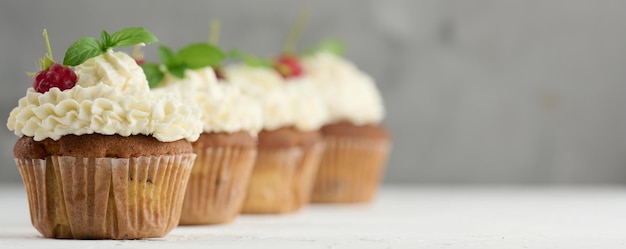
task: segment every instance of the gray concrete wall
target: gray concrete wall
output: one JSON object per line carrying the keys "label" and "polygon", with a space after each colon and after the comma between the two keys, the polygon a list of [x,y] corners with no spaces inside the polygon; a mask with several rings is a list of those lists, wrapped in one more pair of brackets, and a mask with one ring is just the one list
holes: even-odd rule
{"label": "gray concrete wall", "polygon": [[[385,122],[394,134],[394,146],[385,182],[420,183],[600,183],[626,183],[626,27],[626,1],[558,0],[521,0],[499,1],[477,0],[442,0],[246,1],[172,1],[156,0],[110,1],[14,1],[0,1],[0,120],[6,120],[10,111],[32,82],[23,72],[37,70],[36,60],[46,52],[40,31],[48,29],[56,59],[60,60],[67,46],[82,36],[98,36],[102,29],[113,31],[126,26],[145,26],[154,32],[163,43],[177,47],[189,42],[207,40],[210,18],[220,18],[222,22],[221,44],[228,48],[238,48],[268,56],[278,52],[292,20],[302,6],[310,6],[312,15],[300,44],[313,44],[327,36],[341,37],[349,46],[347,56],[376,79],[384,97],[388,113]],[[16,137],[5,128],[0,130],[0,181],[19,181],[19,175],[12,158],[12,147]],[[148,59],[155,60],[155,45],[147,47]]]}

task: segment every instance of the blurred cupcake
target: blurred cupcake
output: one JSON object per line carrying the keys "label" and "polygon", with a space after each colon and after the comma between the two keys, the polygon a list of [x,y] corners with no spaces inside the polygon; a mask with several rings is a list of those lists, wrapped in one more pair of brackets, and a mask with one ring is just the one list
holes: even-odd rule
{"label": "blurred cupcake", "polygon": [[[381,124],[384,114],[384,109],[381,97],[372,78],[359,70],[350,62],[335,53],[331,53],[323,48],[311,55],[304,58],[303,63],[304,69],[313,80],[315,86],[321,94],[329,112],[329,122],[322,127],[321,131],[326,145],[318,171],[312,196],[312,202],[368,202],[374,197],[380,183],[390,148],[390,136],[388,132]],[[340,47],[337,43],[330,42],[321,47],[336,51]]]}
{"label": "blurred cupcake", "polygon": [[171,95],[157,97],[151,94],[143,71],[129,55],[114,51],[110,48],[157,41],[153,34],[142,28],[126,28],[110,35],[103,30],[102,37],[107,38],[97,46],[91,46],[95,39],[81,39],[68,48],[63,65],[76,66],[75,73],[71,68],[53,63],[50,50],[41,64],[43,71],[37,74],[33,85],[11,113],[7,125],[19,138],[14,147],[14,155],[27,191],[32,223],[41,234],[50,238],[97,239],[134,239],[164,236],[178,224],[185,189],[195,156],[192,152],[191,141],[197,140],[202,128],[199,109],[184,105]]}
{"label": "blurred cupcake", "polygon": [[163,79],[153,91],[166,93],[171,92],[176,93],[188,103],[199,106],[202,112],[203,132],[198,140],[192,144],[194,152],[197,156],[187,188],[180,221],[180,225],[193,225],[227,223],[233,221],[241,210],[246,193],[246,189],[257,153],[257,135],[262,125],[262,115],[260,106],[249,97],[242,95],[238,86],[217,79],[212,66],[217,66],[223,57],[221,50],[215,46],[197,43],[185,47],[173,54],[181,61],[185,61],[188,56],[185,51],[192,49],[205,52],[188,53],[195,57],[216,58],[216,60],[207,60],[204,66],[197,65],[193,68],[185,69],[183,77],[178,77],[167,70]]}
{"label": "blurred cupcake", "polygon": [[228,81],[241,87],[243,92],[257,100],[261,104],[263,115],[263,128],[259,135],[258,154],[248,188],[248,193],[244,203],[243,213],[285,213],[297,211],[306,203],[308,203],[323,146],[319,129],[327,117],[326,109],[311,82],[305,75],[281,75],[278,70],[265,66],[235,65],[225,68],[225,76]]}

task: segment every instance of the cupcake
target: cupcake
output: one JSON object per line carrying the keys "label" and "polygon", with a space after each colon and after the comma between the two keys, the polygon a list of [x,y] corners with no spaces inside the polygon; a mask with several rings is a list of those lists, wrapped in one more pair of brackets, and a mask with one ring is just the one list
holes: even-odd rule
{"label": "cupcake", "polygon": [[[317,174],[312,195],[312,202],[346,203],[371,201],[375,195],[380,183],[390,148],[390,136],[386,128],[381,125],[384,114],[384,109],[381,97],[372,78],[362,72],[352,63],[338,55],[324,50],[320,50],[304,58],[303,63],[304,70],[308,73],[320,93],[328,109],[329,117],[328,122],[320,129],[326,145]],[[329,43],[325,47],[338,48],[337,44]]]}
{"label": "cupcake", "polygon": [[32,224],[43,236],[51,238],[96,239],[135,239],[165,236],[178,224],[185,190],[195,157],[190,143],[197,140],[202,130],[199,109],[185,105],[173,96],[158,96],[151,93],[144,72],[131,57],[122,52],[114,52],[112,48],[157,41],[153,34],[142,28],[126,28],[112,34],[102,31],[103,42],[99,42],[94,38],[82,38],[68,48],[63,65],[53,62],[50,50],[42,62],[42,71],[37,74],[34,83],[10,114],[7,125],[19,138],[14,147],[15,159],[27,191]]}
{"label": "cupcake", "polygon": [[[248,193],[244,202],[243,213],[287,213],[299,210],[304,204],[308,203],[323,146],[319,129],[326,119],[327,113],[321,98],[317,95],[312,83],[305,75],[295,74],[293,70],[290,75],[281,75],[280,70],[269,67],[240,64],[230,66],[224,69],[226,79],[233,84],[240,86],[243,92],[259,102],[263,113],[263,128],[259,134],[258,154],[248,188]],[[283,63],[286,59],[278,59],[277,63]],[[288,61],[282,65],[290,66]]]}
{"label": "cupcake", "polygon": [[[257,135],[262,125],[262,115],[260,106],[250,98],[241,93],[239,87],[217,78],[212,66],[217,66],[224,54],[217,47],[207,44],[196,43],[182,48],[176,53],[172,53],[179,57],[179,61],[185,61],[186,51],[193,48],[205,48],[192,55],[207,58],[216,58],[220,60],[208,60],[206,64],[184,69],[184,74],[180,77],[165,69],[163,79],[153,91],[160,92],[171,92],[176,93],[188,103],[200,106],[203,130],[198,141],[192,143],[193,150],[197,155],[191,174],[183,204],[183,209],[179,225],[194,225],[228,223],[234,220],[241,210],[246,193],[248,183],[257,153]],[[162,46],[161,49],[170,50]]]}

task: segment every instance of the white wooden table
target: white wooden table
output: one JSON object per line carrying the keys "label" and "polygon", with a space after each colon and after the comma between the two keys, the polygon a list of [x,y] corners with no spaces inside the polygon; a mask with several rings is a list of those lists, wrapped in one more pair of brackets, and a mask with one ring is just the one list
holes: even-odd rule
{"label": "white wooden table", "polygon": [[496,248],[500,249],[525,248],[626,248],[626,187],[432,187],[384,186],[377,201],[369,205],[311,205],[297,214],[277,216],[240,216],[232,225],[179,227],[164,238],[126,241],[62,240],[42,238],[30,223],[26,195],[21,185],[0,185],[0,248],[120,248],[256,248],[436,248]]}

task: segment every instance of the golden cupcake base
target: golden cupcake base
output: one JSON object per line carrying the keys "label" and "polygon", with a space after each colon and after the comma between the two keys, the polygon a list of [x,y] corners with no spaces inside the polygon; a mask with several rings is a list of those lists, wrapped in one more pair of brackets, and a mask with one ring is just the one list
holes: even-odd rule
{"label": "golden cupcake base", "polygon": [[150,156],[131,158],[97,158],[53,156],[42,159],[15,159],[27,191],[32,224],[43,236],[50,238],[94,239],[135,239],[165,236],[178,224],[185,190],[196,154],[180,154],[176,155]]}

